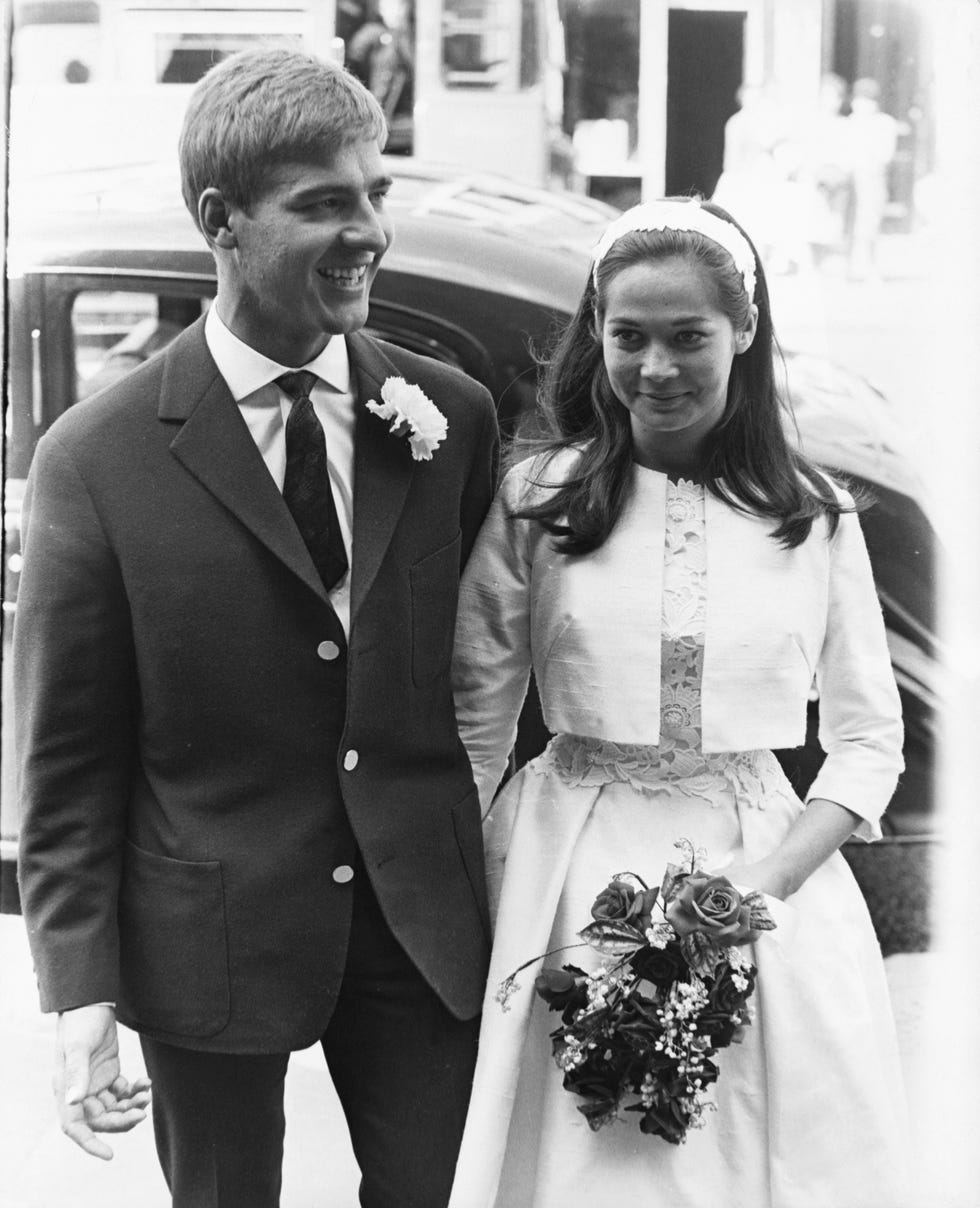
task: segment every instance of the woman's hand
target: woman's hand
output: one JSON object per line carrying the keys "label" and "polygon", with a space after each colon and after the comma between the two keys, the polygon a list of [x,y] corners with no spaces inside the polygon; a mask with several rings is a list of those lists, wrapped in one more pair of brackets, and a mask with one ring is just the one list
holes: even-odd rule
{"label": "woman's hand", "polygon": [[794,892],[796,888],[787,870],[781,867],[773,855],[762,860],[748,864],[733,864],[714,874],[727,877],[736,887],[743,890],[752,889],[779,900],[784,900]]}
{"label": "woman's hand", "polygon": [[757,890],[783,901],[796,892],[811,874],[827,860],[854,831],[861,821],[859,816],[834,802],[819,798],[810,800],[775,850],[757,862],[731,866],[719,871],[736,885]]}

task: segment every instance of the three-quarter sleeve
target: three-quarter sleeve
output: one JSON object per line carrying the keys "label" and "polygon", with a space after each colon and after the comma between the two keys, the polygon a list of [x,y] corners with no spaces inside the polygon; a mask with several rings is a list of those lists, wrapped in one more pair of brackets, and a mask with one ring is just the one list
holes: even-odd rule
{"label": "three-quarter sleeve", "polygon": [[903,730],[899,697],[891,665],[882,614],[858,517],[854,514],[842,515],[830,545],[826,632],[817,669],[819,700],[819,740],[827,756],[806,797],[833,800],[863,819],[855,834],[867,840],[881,837],[879,821],[893,793],[904,764],[902,757]]}
{"label": "three-quarter sleeve", "polygon": [[470,759],[485,815],[500,783],[515,740],[519,716],[527,692],[531,663],[530,614],[531,574],[530,521],[515,519],[512,514],[526,481],[519,465],[506,476],[476,541],[462,578],[453,662],[453,686],[459,732]]}

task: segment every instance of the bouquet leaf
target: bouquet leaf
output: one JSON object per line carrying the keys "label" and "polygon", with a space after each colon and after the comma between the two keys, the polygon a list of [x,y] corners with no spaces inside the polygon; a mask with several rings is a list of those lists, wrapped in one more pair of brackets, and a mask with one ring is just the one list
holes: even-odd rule
{"label": "bouquet leaf", "polygon": [[676,864],[668,864],[662,880],[660,894],[665,905],[673,895],[678,881],[682,881],[690,873],[689,869]]}
{"label": "bouquet leaf", "polygon": [[723,951],[710,939],[698,932],[692,932],[680,938],[679,943],[683,956],[692,972],[701,978],[710,978],[724,957]]}
{"label": "bouquet leaf", "polygon": [[605,956],[624,956],[638,950],[646,945],[644,933],[637,927],[629,923],[618,921],[592,922],[577,934],[589,945]]}
{"label": "bouquet leaf", "polygon": [[750,925],[753,931],[757,932],[774,930],[776,925],[767,906],[763,895],[757,891],[753,891],[743,896],[743,903],[750,907]]}

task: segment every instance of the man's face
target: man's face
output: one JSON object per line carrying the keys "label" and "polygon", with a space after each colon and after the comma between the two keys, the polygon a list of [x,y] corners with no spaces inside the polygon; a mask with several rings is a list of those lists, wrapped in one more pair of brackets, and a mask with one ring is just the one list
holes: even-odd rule
{"label": "man's face", "polygon": [[279,165],[271,170],[266,190],[247,210],[227,206],[227,244],[219,258],[218,313],[233,333],[250,346],[290,368],[300,367],[319,353],[332,335],[355,331],[366,323],[370,288],[394,233],[384,203],[390,184],[377,142],[371,139],[349,143],[323,159]]}

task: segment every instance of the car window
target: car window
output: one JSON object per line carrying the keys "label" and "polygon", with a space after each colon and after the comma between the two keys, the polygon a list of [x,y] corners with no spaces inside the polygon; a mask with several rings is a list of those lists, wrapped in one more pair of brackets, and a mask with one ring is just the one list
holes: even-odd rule
{"label": "car window", "polygon": [[[198,296],[172,296],[137,290],[79,290],[70,309],[77,400],[84,399],[118,379],[157,352],[206,310],[211,299]],[[490,373],[485,350],[468,334],[408,308],[386,305],[373,305],[366,333],[467,371],[487,384]]]}
{"label": "car window", "polygon": [[72,306],[71,321],[76,379],[76,398],[81,400],[108,385],[136,367],[162,348],[182,330],[203,313],[210,300],[197,296],[160,295],[147,291],[121,291],[82,290],[76,295]]}

